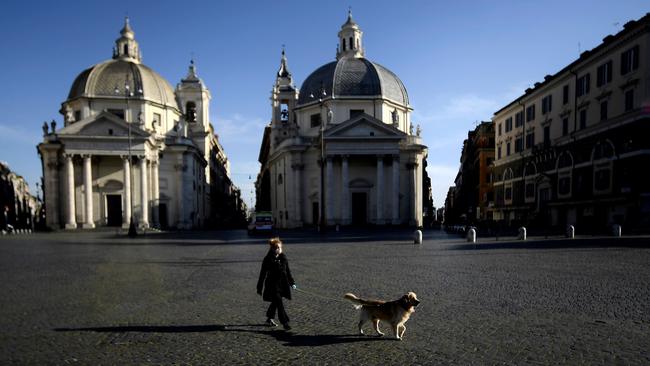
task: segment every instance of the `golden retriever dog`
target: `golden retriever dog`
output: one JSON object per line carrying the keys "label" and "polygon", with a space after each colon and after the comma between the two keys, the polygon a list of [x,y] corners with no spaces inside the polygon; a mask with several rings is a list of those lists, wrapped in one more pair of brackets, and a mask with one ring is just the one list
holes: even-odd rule
{"label": "golden retriever dog", "polygon": [[401,340],[406,328],[404,324],[420,303],[415,292],[408,292],[399,299],[394,301],[368,300],[359,298],[353,294],[349,293],[344,294],[344,298],[356,304],[354,308],[361,309],[360,319],[358,324],[359,334],[364,335],[362,328],[365,323],[372,319],[375,330],[380,337],[384,335],[379,329],[379,323],[381,319],[390,323],[397,340]]}

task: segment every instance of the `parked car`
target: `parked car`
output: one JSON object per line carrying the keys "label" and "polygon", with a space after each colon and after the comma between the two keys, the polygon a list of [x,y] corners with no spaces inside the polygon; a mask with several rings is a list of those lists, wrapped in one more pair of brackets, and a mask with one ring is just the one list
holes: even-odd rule
{"label": "parked car", "polygon": [[248,226],[248,233],[251,234],[267,232],[270,233],[273,231],[273,218],[271,212],[257,212],[252,214]]}

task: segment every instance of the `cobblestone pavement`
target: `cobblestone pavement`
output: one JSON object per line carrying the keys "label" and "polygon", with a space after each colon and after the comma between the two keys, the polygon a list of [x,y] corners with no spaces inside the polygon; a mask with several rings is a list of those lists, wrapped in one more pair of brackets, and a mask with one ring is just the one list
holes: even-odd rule
{"label": "cobblestone pavement", "polygon": [[[0,364],[426,364],[493,365],[602,364],[607,365],[650,364],[650,238],[588,238],[518,242],[486,241],[475,246],[439,232],[426,232],[423,245],[412,245],[410,231],[339,232],[323,236],[308,232],[284,233],[285,250],[300,290],[286,306],[294,328],[289,332],[263,326],[266,305],[254,291],[260,265],[267,248],[264,238],[252,238],[241,232],[162,233],[131,239],[105,231],[0,237]],[[416,291],[422,303],[407,324],[404,341],[355,335],[358,311],[341,298],[346,291],[368,298],[396,299],[407,291]],[[387,336],[392,335],[386,324],[382,324]]]}

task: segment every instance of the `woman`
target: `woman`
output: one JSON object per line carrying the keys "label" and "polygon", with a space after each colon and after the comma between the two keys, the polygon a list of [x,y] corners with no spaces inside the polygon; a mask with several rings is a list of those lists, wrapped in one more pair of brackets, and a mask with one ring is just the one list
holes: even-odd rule
{"label": "woman", "polygon": [[277,309],[279,321],[282,323],[285,330],[290,330],[289,319],[284,308],[282,297],[291,300],[291,294],[290,287],[294,289],[296,288],[295,282],[291,274],[287,258],[282,251],[282,243],[280,239],[276,237],[269,240],[269,250],[263,261],[257,285],[257,293],[263,296],[263,300],[271,303],[266,314],[267,317],[266,324],[270,326],[278,326],[273,320]]}

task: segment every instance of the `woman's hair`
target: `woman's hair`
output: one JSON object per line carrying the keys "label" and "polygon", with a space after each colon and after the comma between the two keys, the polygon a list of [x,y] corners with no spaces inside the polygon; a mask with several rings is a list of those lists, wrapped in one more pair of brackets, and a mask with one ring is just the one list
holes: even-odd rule
{"label": "woman's hair", "polygon": [[279,237],[276,237],[269,239],[269,246],[273,249],[276,247],[282,247],[282,242]]}

